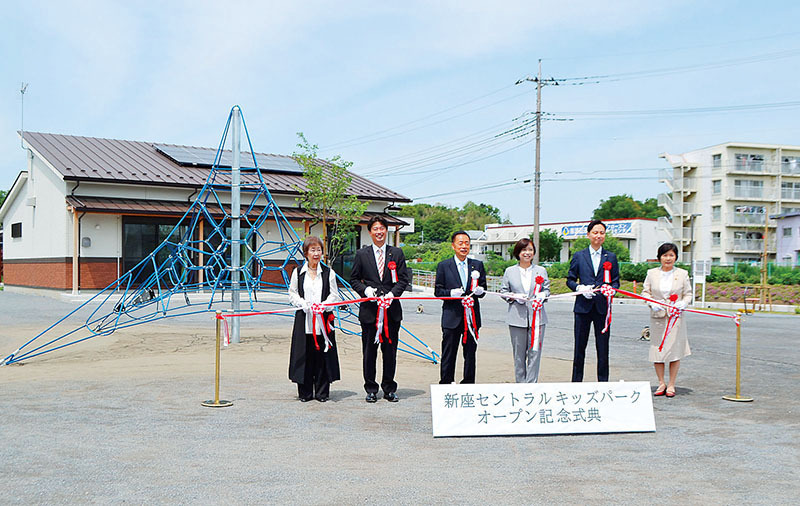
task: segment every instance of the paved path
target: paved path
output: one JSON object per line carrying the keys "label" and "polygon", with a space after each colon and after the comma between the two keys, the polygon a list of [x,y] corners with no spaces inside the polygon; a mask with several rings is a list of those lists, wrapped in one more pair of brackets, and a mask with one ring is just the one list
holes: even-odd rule
{"label": "paved path", "polygon": [[[743,392],[757,400],[746,405],[720,399],[734,390],[735,330],[729,320],[687,315],[692,356],[683,361],[675,399],[654,398],[656,433],[536,437],[431,438],[429,384],[438,381],[438,368],[406,355],[399,363],[400,403],[365,404],[361,386],[359,340],[349,337],[340,339],[343,380],[332,385],[332,402],[300,404],[286,376],[289,320],[274,318],[243,323],[243,343],[223,352],[223,397],[234,400],[234,407],[217,410],[200,407],[199,402],[213,396],[213,326],[206,316],[139,327],[77,345],[19,366],[0,367],[0,472],[4,504],[55,503],[287,503],[316,504],[455,503],[682,504],[796,504],[799,491],[797,392],[800,355],[797,344],[799,316],[752,316],[744,322]],[[648,313],[642,305],[615,305],[611,349],[612,379],[656,381],[640,333]],[[33,333],[75,305],[46,298],[0,292],[0,353],[7,354]],[[486,300],[478,366],[478,382],[510,382],[513,375],[508,331],[502,322],[503,302]],[[548,302],[550,321],[544,346],[543,381],[568,381],[571,366],[572,320],[570,303]],[[408,303],[406,324],[438,351],[438,304],[430,302],[422,315],[413,313],[414,305]],[[587,356],[587,381],[593,378],[594,354]]]}

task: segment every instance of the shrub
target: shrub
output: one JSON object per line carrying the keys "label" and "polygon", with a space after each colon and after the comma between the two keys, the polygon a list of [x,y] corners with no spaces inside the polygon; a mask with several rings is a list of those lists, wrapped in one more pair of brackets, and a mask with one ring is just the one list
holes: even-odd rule
{"label": "shrub", "polygon": [[569,267],[569,262],[558,262],[550,265],[547,269],[548,277],[552,279],[555,278],[566,278],[568,273]]}
{"label": "shrub", "polygon": [[716,267],[712,266],[711,272],[707,278],[707,282],[731,282],[733,277],[730,269],[721,267]]}
{"label": "shrub", "polygon": [[647,263],[623,263],[620,267],[620,276],[621,280],[642,282],[646,279],[647,270],[653,266]]}

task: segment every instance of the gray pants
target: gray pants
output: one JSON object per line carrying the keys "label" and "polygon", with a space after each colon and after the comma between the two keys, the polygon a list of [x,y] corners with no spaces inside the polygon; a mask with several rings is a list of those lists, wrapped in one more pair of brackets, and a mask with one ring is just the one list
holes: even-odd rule
{"label": "gray pants", "polygon": [[521,327],[509,326],[515,370],[515,378],[517,383],[534,383],[538,381],[539,370],[541,359],[541,352],[545,330],[545,324],[539,327],[539,348],[535,350],[531,348],[531,329]]}

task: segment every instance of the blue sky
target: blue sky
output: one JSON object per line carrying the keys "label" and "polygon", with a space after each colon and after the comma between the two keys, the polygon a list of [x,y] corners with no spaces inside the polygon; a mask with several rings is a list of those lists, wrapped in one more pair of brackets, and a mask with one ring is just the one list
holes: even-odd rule
{"label": "blue sky", "polygon": [[569,79],[543,88],[542,163],[542,222],[586,219],[602,198],[625,192],[643,200],[665,190],[658,180],[662,152],[678,153],[727,141],[800,144],[799,102],[771,108],[765,105],[799,101],[800,33],[795,26],[800,13],[798,2],[694,1],[651,2],[533,1],[507,2],[448,1],[432,2],[257,2],[151,1],[2,2],[0,47],[0,188],[8,189],[26,161],[16,133],[21,124],[20,84],[26,82],[24,118],[25,130],[216,147],[231,105],[241,104],[256,151],[291,154],[300,130],[328,156],[339,155],[355,163],[353,170],[420,202],[460,205],[469,200],[496,205],[517,224],[533,222],[532,186],[522,181],[533,173],[534,142],[528,122],[536,100],[534,83],[514,84],[523,77],[534,76],[541,57],[544,78]]}

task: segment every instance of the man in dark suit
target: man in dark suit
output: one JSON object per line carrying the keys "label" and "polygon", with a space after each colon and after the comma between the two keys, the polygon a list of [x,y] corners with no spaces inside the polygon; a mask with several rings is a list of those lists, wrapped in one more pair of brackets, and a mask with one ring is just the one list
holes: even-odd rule
{"label": "man in dark suit", "polygon": [[[363,297],[381,297],[389,299],[402,295],[410,282],[404,254],[401,249],[386,244],[388,226],[384,217],[375,215],[371,218],[367,226],[373,243],[357,251],[351,274],[350,285]],[[399,300],[394,300],[385,312],[385,317],[388,322],[388,336],[381,325],[380,343],[375,344],[378,318],[378,304],[374,301],[362,302],[359,308],[359,319],[362,329],[362,341],[364,388],[367,393],[366,402],[373,403],[377,401],[378,385],[375,380],[377,351],[380,344],[383,364],[381,386],[384,398],[391,402],[398,402],[397,384],[394,380],[399,333],[402,317],[402,308]]]}
{"label": "man in dark suit", "polygon": [[[481,324],[480,307],[478,299],[485,295],[486,283],[486,273],[482,262],[467,258],[470,248],[470,239],[466,231],[459,231],[452,234],[451,241],[455,256],[437,264],[435,283],[435,297],[459,297],[469,294],[474,302],[475,327],[476,337],[472,336],[467,329],[467,342],[463,344],[464,367],[462,383],[475,383],[477,336],[477,330]],[[465,328],[464,308],[461,300],[443,300],[441,325],[443,333],[441,361],[440,384],[449,384],[454,382],[456,360],[459,344],[463,339]],[[478,283],[472,288],[474,278]]]}
{"label": "man in dark suit", "polygon": [[572,382],[579,382],[583,381],[585,352],[588,342],[590,325],[594,326],[595,340],[597,356],[597,380],[602,382],[609,381],[609,346],[610,326],[604,334],[603,331],[608,307],[606,297],[598,292],[592,293],[587,291],[606,283],[604,265],[607,261],[611,266],[608,282],[613,288],[619,288],[619,269],[615,254],[602,248],[606,233],[606,226],[601,220],[592,220],[586,229],[591,246],[576,253],[572,256],[566,284],[572,291],[586,292],[575,297],[574,312],[574,337],[575,343],[573,365]]}

